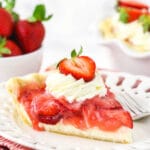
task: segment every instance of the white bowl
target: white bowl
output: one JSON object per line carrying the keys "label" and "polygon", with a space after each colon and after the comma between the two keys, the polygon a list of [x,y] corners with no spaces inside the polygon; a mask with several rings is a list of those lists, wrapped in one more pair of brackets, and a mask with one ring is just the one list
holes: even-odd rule
{"label": "white bowl", "polygon": [[112,57],[112,60],[114,65],[117,70],[125,72],[129,72],[133,74],[139,75],[143,75],[150,76],[150,72],[149,68],[150,64],[150,55],[148,54],[139,55],[132,53],[126,51],[121,44],[115,43],[112,40],[111,42],[105,43],[102,44],[109,48],[110,48],[110,52]]}
{"label": "white bowl", "polygon": [[[90,27],[89,30],[91,32],[92,36],[96,41],[97,43],[102,44],[109,47],[110,48],[111,48],[110,45],[117,45],[122,52],[131,57],[138,58],[145,58],[149,57],[150,59],[150,51],[148,52],[139,53],[135,51],[130,48],[120,40],[115,38],[113,39],[108,39],[104,38],[99,29],[100,22],[101,22],[105,19],[109,17],[113,17],[116,13],[115,7],[117,2],[117,0],[111,0],[113,1],[107,0],[102,0],[98,2],[101,7],[101,13],[99,13],[99,14],[93,22]],[[147,0],[142,0],[144,4],[145,2],[146,4],[150,5],[150,2]]]}
{"label": "white bowl", "polygon": [[[114,68],[121,71],[130,72],[130,73],[150,76],[150,72],[149,68],[150,64],[150,52],[139,53],[135,51],[134,51],[126,45],[121,41],[117,39],[105,39],[101,33],[100,32],[99,28],[100,22],[107,18],[112,16],[116,13],[115,8],[116,0],[112,1],[108,0],[102,0],[100,2],[99,0],[99,5],[101,5],[101,12],[103,13],[99,13],[98,17],[94,20],[89,29],[92,39],[93,40],[99,45],[105,46],[105,47],[109,48],[112,54],[113,64]],[[150,4],[149,0],[147,1],[145,1],[145,3]]]}
{"label": "white bowl", "polygon": [[26,74],[39,71],[42,59],[43,51],[41,47],[40,49],[28,54],[24,54],[24,55],[10,57],[0,58],[0,82],[6,81],[7,80],[12,77],[17,76],[25,75]]}
{"label": "white bowl", "polygon": [[125,54],[133,58],[139,58],[143,59],[146,58],[150,58],[150,52],[139,53],[135,51],[134,51],[125,44],[119,40],[115,39],[112,39],[108,40],[107,38],[107,40],[102,37],[100,37],[99,45],[100,44],[101,44],[108,47],[112,49],[114,46],[112,45],[115,45]]}

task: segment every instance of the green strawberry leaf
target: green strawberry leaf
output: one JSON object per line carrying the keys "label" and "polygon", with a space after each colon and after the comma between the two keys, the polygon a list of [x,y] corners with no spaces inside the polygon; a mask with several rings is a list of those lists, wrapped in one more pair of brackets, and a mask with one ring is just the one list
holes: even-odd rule
{"label": "green strawberry leaf", "polygon": [[6,42],[6,38],[4,38],[0,37],[0,48],[3,48],[5,46]]}
{"label": "green strawberry leaf", "polygon": [[118,8],[119,16],[119,20],[124,23],[127,23],[128,21],[129,16],[125,8],[118,7],[120,8]]}
{"label": "green strawberry leaf", "polygon": [[2,56],[4,54],[11,54],[11,53],[10,49],[3,47],[1,48],[0,49],[0,56]]}
{"label": "green strawberry leaf", "polygon": [[28,19],[29,22],[44,21],[46,21],[52,18],[53,15],[50,15],[46,17],[46,12],[45,5],[41,4],[40,4],[36,6],[34,10],[33,15],[29,18]]}
{"label": "green strawberry leaf", "polygon": [[75,58],[77,55],[76,50],[74,48],[71,53],[71,58]]}
{"label": "green strawberry leaf", "polygon": [[11,12],[15,5],[15,2],[17,1],[13,0],[5,0],[6,5],[5,8],[7,10],[10,12]]}
{"label": "green strawberry leaf", "polygon": [[4,8],[11,14],[15,22],[19,20],[19,16],[15,11],[14,13],[13,9],[15,6],[16,0],[5,0],[5,2],[6,4]]}
{"label": "green strawberry leaf", "polygon": [[30,22],[36,22],[38,20],[33,16],[29,17],[27,20]]}
{"label": "green strawberry leaf", "polygon": [[2,7],[2,2],[0,2],[0,7]]}
{"label": "green strawberry leaf", "polygon": [[140,15],[139,22],[142,24],[144,32],[149,32],[150,30],[150,16],[146,15],[142,15],[141,17]]}
{"label": "green strawberry leaf", "polygon": [[19,15],[15,12],[13,11],[11,12],[14,20],[16,23],[19,19]]}
{"label": "green strawberry leaf", "polygon": [[11,53],[10,49],[9,49],[5,47],[6,43],[6,38],[4,38],[0,37],[0,56],[2,57],[3,54],[11,54]]}

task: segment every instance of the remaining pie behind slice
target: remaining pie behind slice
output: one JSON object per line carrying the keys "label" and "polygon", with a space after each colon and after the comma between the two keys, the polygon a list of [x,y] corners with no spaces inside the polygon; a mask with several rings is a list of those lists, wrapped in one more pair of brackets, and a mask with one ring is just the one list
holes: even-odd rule
{"label": "remaining pie behind slice", "polygon": [[18,77],[10,79],[7,83],[7,88],[9,92],[12,96],[18,113],[18,117],[26,123],[30,125],[37,130],[43,130],[55,132],[70,135],[75,135],[83,137],[108,141],[125,143],[129,143],[132,141],[132,137],[131,133],[133,125],[133,122],[129,113],[123,109],[119,102],[115,99],[115,95],[105,86],[99,72],[96,68],[95,62],[89,57],[85,56],[78,56],[81,54],[72,54],[72,58],[63,60],[58,64],[58,68],[53,69],[43,73],[32,74],[22,77]]}

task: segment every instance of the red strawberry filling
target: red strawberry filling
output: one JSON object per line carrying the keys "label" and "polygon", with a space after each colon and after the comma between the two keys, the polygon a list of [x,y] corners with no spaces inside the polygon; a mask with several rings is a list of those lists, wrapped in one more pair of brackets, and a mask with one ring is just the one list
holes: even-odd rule
{"label": "red strawberry filling", "polygon": [[68,125],[72,125],[75,127],[83,130],[88,129],[93,127],[97,127],[105,131],[114,131],[118,129],[122,126],[125,126],[131,128],[133,127],[133,123],[130,114],[122,108],[122,106],[115,100],[114,95],[110,92],[109,91],[105,97],[96,96],[92,98],[86,100],[82,102],[74,102],[70,103],[63,97],[59,98],[56,98],[50,94],[45,92],[45,85],[41,86],[38,85],[33,83],[34,84],[28,85],[20,89],[20,93],[18,98],[20,102],[24,107],[30,118],[32,122],[34,129],[41,130],[42,130],[39,126],[39,122],[45,123],[47,124],[54,125],[60,122],[60,120],[63,124]]}

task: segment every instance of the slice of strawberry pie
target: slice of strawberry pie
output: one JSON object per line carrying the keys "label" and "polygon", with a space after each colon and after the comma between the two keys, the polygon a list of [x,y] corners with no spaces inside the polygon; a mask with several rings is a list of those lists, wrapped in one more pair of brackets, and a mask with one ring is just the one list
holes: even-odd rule
{"label": "slice of strawberry pie", "polygon": [[7,83],[7,89],[13,98],[13,102],[14,102],[18,113],[18,117],[26,123],[32,126],[34,129],[42,131],[44,130],[63,134],[72,135],[94,139],[116,142],[127,143],[131,143],[132,139],[131,131],[133,127],[133,123],[132,119],[130,115],[127,111],[123,109],[119,102],[115,99],[115,95],[106,87],[101,77],[100,72],[96,67],[95,63],[90,57],[86,56],[80,56],[81,50],[77,55],[76,51],[73,51],[70,59],[64,59],[60,61],[56,68],[50,69],[46,72],[42,73],[31,74],[23,77],[18,77],[10,79]]}

